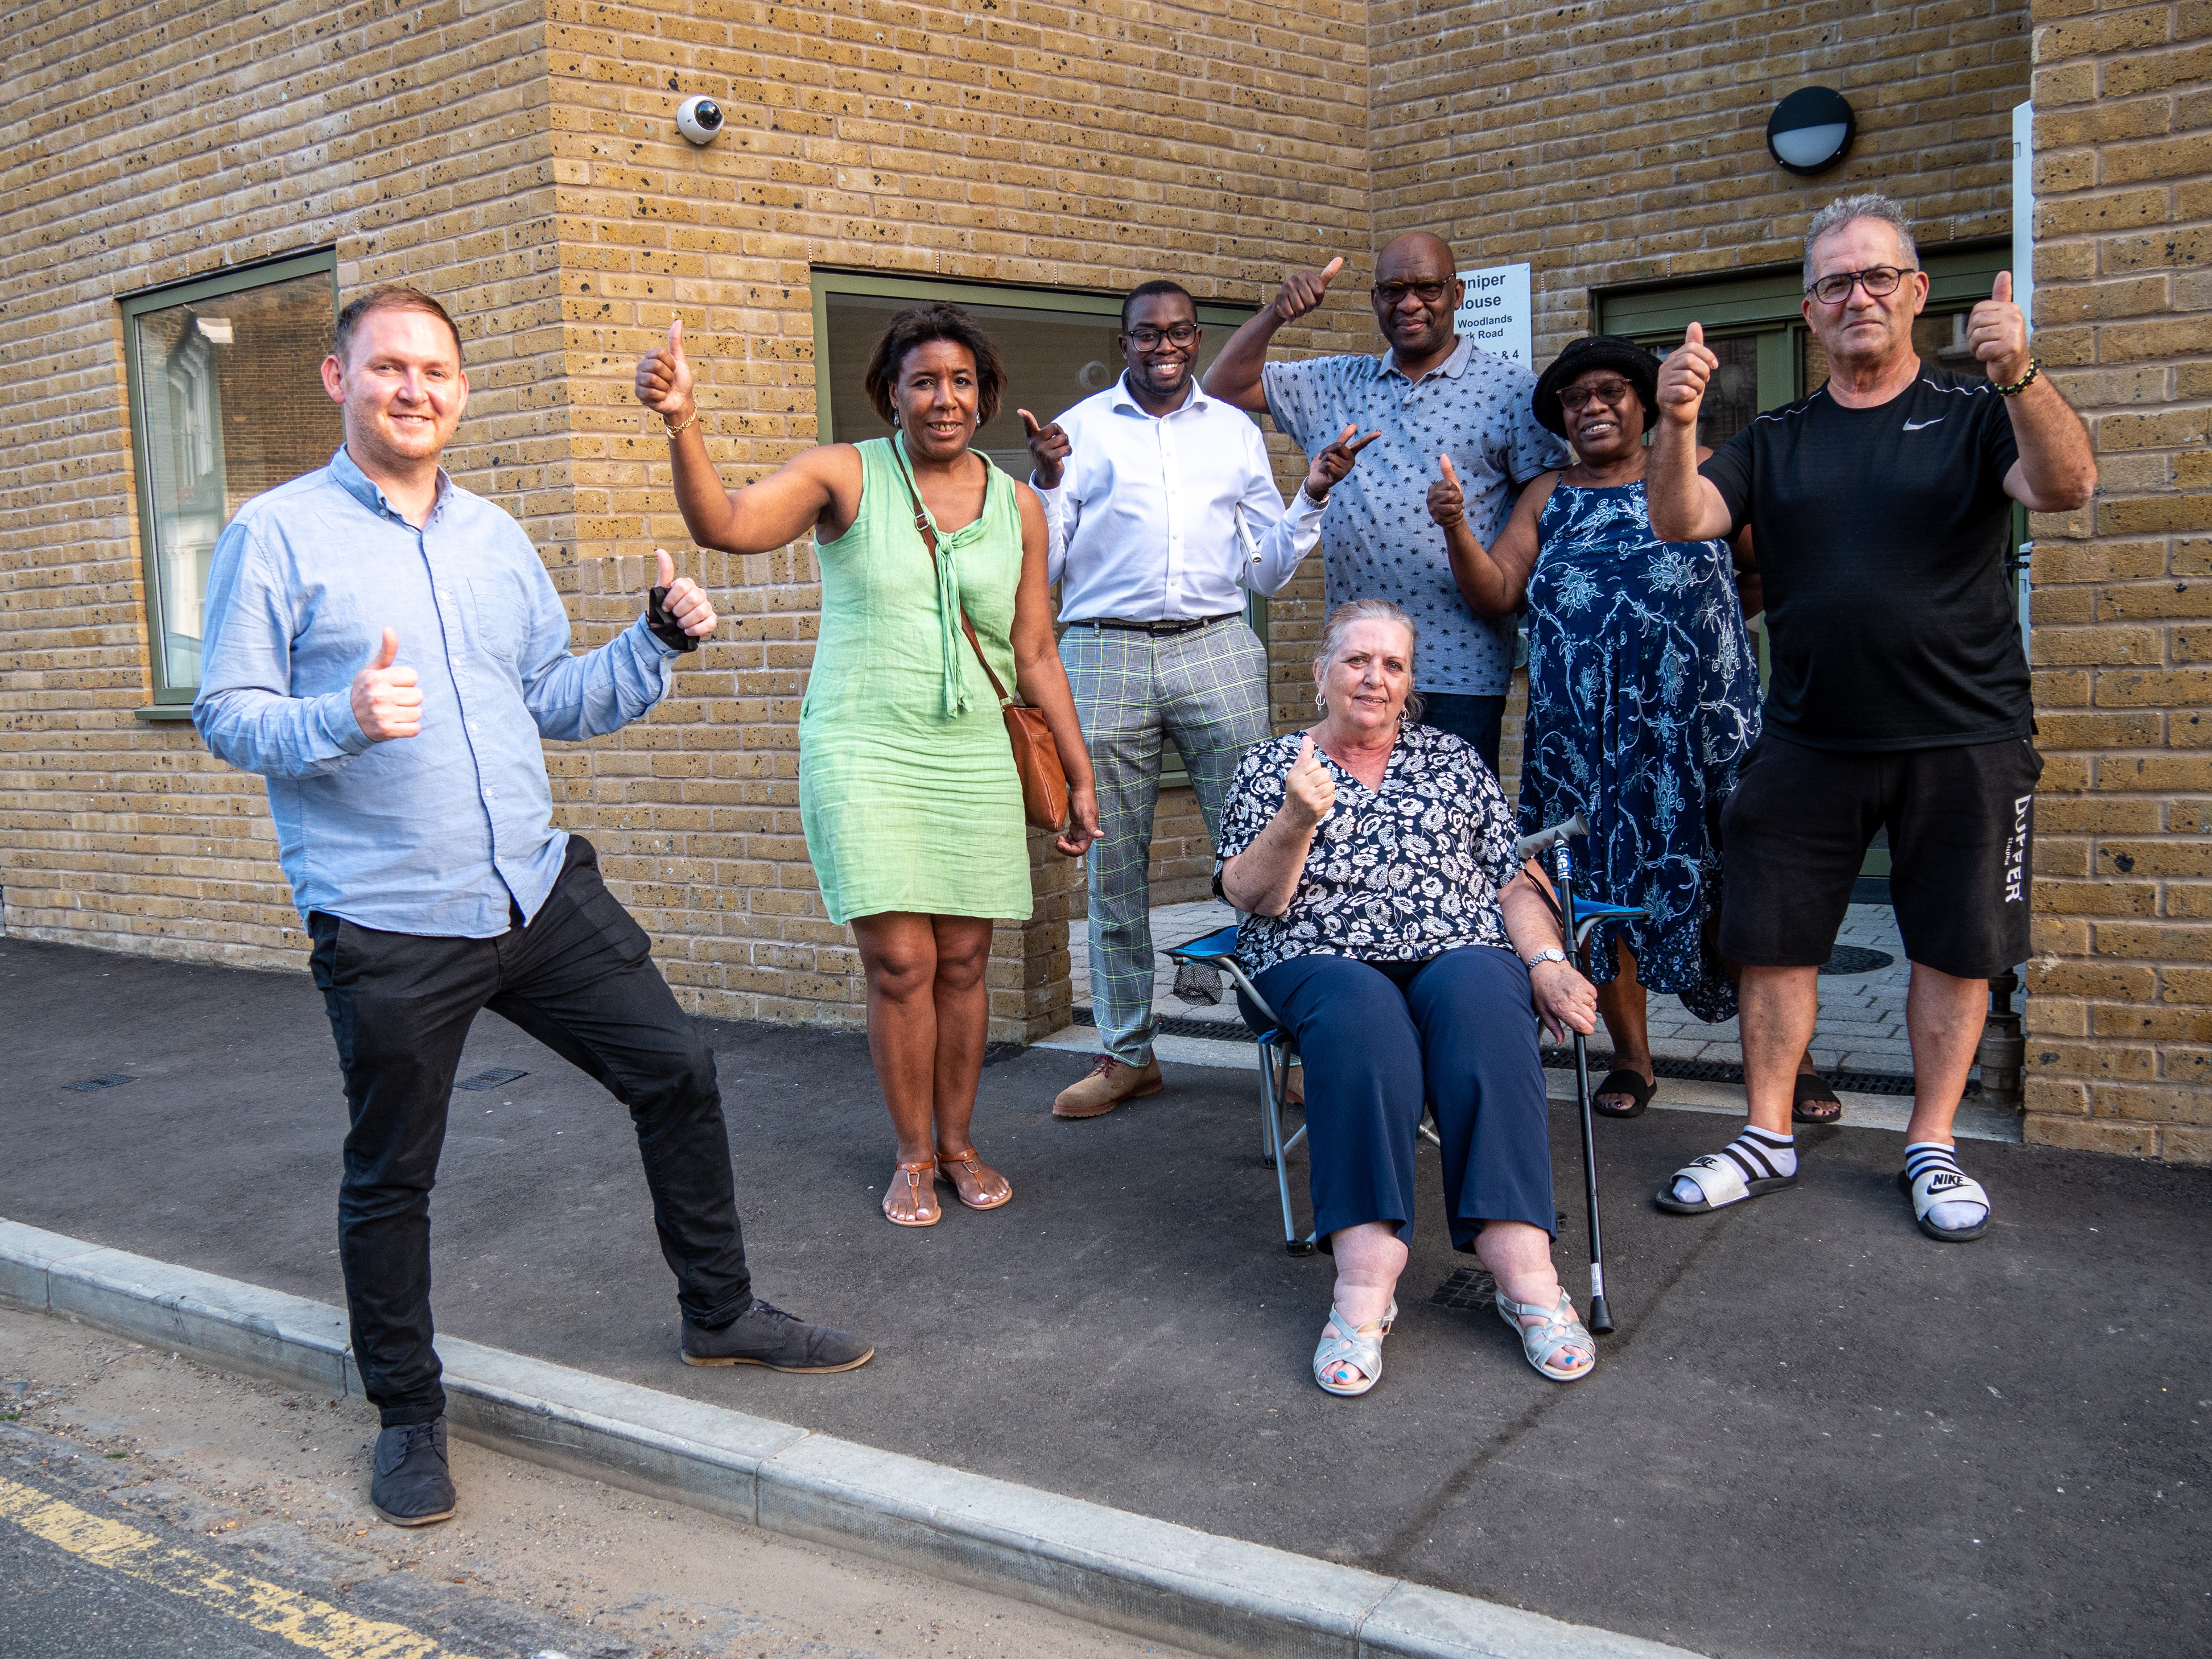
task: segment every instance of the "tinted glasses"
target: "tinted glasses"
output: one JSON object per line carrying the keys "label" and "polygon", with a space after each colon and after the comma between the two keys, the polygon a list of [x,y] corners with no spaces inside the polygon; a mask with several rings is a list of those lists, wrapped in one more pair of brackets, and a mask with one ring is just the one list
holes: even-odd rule
{"label": "tinted glasses", "polygon": [[1594,398],[1613,408],[1621,408],[1634,388],[1629,382],[1618,378],[1601,380],[1591,386],[1575,385],[1564,388],[1558,394],[1561,407],[1571,411],[1580,410]]}
{"label": "tinted glasses", "polygon": [[1443,301],[1450,285],[1447,281],[1386,282],[1376,284],[1371,290],[1373,297],[1387,307],[1396,307],[1409,295],[1429,306],[1433,306]]}

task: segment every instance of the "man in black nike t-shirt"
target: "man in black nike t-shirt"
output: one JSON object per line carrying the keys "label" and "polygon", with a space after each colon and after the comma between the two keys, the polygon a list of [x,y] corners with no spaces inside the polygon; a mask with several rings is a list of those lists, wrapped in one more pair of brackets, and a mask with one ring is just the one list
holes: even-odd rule
{"label": "man in black nike t-shirt", "polygon": [[1738,1140],[1678,1172],[1656,1195],[1662,1209],[1700,1214],[1795,1182],[1791,1085],[1817,1019],[1817,966],[1829,956],[1865,851],[1877,829],[1888,830],[1893,904],[1912,972],[1906,1012],[1917,1086],[1901,1184],[1923,1233],[1949,1242],[1978,1237],[1990,1224],[1988,1194],[1957,1168],[1951,1127],[1987,1012],[1987,980],[2026,957],[2035,754],[2029,673],[2003,569],[2014,500],[2038,512],[2073,511],[2094,490],[2095,468],[2085,428],[2032,358],[2008,272],[1969,316],[1967,338],[1986,380],[1922,362],[1911,332],[1929,291],[1903,210],[1882,196],[1839,201],[1814,217],[1807,237],[1802,313],[1831,362],[1829,380],[1798,403],[1759,416],[1698,467],[1697,414],[1717,361],[1695,323],[1658,377],[1659,422],[1647,481],[1652,529],[1668,541],[1732,537],[1750,526],[1763,581],[1771,664],[1763,736],[1722,819],[1725,887],[1718,948],[1742,969],[1740,1017],[1750,1122]]}

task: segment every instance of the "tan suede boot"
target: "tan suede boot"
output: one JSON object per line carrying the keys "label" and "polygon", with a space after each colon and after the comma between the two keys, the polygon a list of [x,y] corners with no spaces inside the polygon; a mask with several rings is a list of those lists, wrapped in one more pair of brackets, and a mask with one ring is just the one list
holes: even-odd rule
{"label": "tan suede boot", "polygon": [[1156,1055],[1140,1068],[1102,1054],[1095,1059],[1091,1073],[1060,1093],[1053,1106],[1054,1115],[1065,1119],[1084,1119],[1107,1114],[1121,1102],[1158,1092],[1165,1086]]}

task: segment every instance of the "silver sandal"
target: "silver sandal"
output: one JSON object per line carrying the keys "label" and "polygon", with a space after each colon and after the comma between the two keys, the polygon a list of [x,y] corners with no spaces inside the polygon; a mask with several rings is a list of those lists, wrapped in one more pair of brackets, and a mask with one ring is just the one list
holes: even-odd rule
{"label": "silver sandal", "polygon": [[[1501,1317],[1521,1340],[1528,1362],[1547,1379],[1564,1383],[1579,1380],[1595,1370],[1596,1347],[1590,1334],[1574,1309],[1570,1295],[1562,1288],[1557,1303],[1549,1311],[1538,1305],[1516,1303],[1501,1287],[1496,1291],[1496,1304]],[[1590,1356],[1585,1363],[1571,1370],[1553,1364],[1553,1357],[1567,1347],[1580,1347]],[[1526,1326],[1520,1322],[1526,1317],[1541,1318],[1543,1324]]]}
{"label": "silver sandal", "polygon": [[[1316,1382],[1327,1392],[1343,1398],[1360,1395],[1372,1389],[1379,1379],[1382,1369],[1382,1340],[1389,1334],[1399,1311],[1395,1298],[1379,1322],[1374,1323],[1375,1336],[1362,1335],[1360,1330],[1332,1304],[1328,1320],[1346,1335],[1329,1336],[1325,1332],[1317,1346],[1312,1365]],[[1343,1362],[1358,1368],[1364,1378],[1356,1384],[1340,1385],[1328,1381],[1326,1372]]]}

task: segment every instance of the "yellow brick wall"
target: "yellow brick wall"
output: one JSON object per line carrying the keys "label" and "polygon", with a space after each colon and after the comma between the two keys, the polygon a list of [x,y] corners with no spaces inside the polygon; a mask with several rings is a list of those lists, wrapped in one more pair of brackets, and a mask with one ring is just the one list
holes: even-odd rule
{"label": "yellow brick wall", "polygon": [[[1204,296],[1259,302],[1286,267],[1366,235],[1363,6],[891,4],[409,4],[30,5],[12,14],[0,246],[0,366],[12,452],[0,489],[7,678],[0,687],[0,874],[10,928],[36,936],[267,965],[296,962],[301,939],[274,854],[260,784],[210,761],[186,726],[134,721],[151,690],[116,295],[259,258],[335,246],[343,289],[406,279],[438,293],[461,320],[475,395],[453,459],[459,480],[514,510],[539,544],[587,645],[635,615],[654,542],[684,545],[659,440],[629,394],[632,364],[680,309],[702,375],[711,448],[733,484],[758,476],[815,439],[810,268],[1108,289],[1172,273]],[[692,572],[726,598],[732,627],[681,674],[671,703],[617,738],[548,749],[559,821],[595,838],[611,882],[657,934],[663,967],[693,1006],[727,1016],[857,1021],[860,985],[848,937],[823,917],[796,822],[794,727],[819,594],[805,545],[751,559],[702,558]],[[995,1036],[1033,1036],[1064,1020],[1072,868],[1040,849],[1037,915],[1003,932],[994,975]],[[716,145],[695,150],[674,133],[673,107],[693,91],[717,97],[730,119]]]}
{"label": "yellow brick wall", "polygon": [[470,483],[526,514],[564,586],[574,586],[566,522],[567,460],[542,6],[535,0],[478,4],[143,4],[45,0],[12,9],[0,144],[0,398],[9,437],[0,488],[0,870],[11,931],[112,947],[263,964],[295,960],[302,937],[279,872],[261,784],[210,760],[187,726],[137,722],[152,687],[117,295],[335,243],[344,287],[402,276],[434,289],[463,319],[476,393],[457,460]]}
{"label": "yellow brick wall", "polygon": [[2212,4],[2102,5],[2096,0],[2035,0],[2036,349],[2092,426],[2101,484],[2089,508],[2035,522],[2033,649],[2045,774],[2038,802],[2036,956],[2029,975],[2027,1135],[2034,1141],[2212,1163]]}
{"label": "yellow brick wall", "polygon": [[[1721,272],[1797,258],[1811,213],[1852,188],[1884,188],[1913,213],[1923,245],[2008,233],[2009,109],[2027,96],[2026,15],[2018,0],[1883,0],[1849,4],[1784,0],[1606,0],[1539,8],[1509,0],[1379,0],[1371,9],[1374,195],[1377,237],[1423,228],[1447,235],[1467,265],[1531,262],[1539,361],[1589,327],[1591,288]],[[1832,85],[1850,100],[1859,124],[1854,149],[1841,166],[1812,180],[1783,172],[1765,151],[1764,125],[1779,98],[1804,84]]]}

